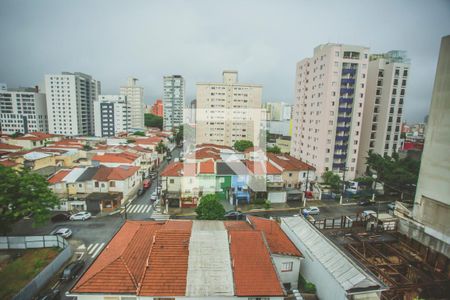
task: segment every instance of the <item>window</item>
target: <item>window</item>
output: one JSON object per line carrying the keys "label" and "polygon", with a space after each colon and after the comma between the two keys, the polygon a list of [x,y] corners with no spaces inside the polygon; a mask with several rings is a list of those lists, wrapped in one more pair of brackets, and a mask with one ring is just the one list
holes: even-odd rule
{"label": "window", "polygon": [[111,186],[109,187],[115,187],[116,185],[115,186],[115,181],[111,181],[109,185]]}
{"label": "window", "polygon": [[172,185],[174,183],[174,179],[170,179],[169,183],[170,182]]}
{"label": "window", "polygon": [[99,182],[95,182],[95,187],[99,187]]}
{"label": "window", "polygon": [[292,177],[293,174],[291,173],[287,174],[290,176],[288,177]]}
{"label": "window", "polygon": [[293,270],[293,262],[283,262],[282,264],[281,271],[284,272],[289,272]]}
{"label": "window", "polygon": [[270,298],[268,297],[251,297],[247,299],[251,300],[270,300]]}

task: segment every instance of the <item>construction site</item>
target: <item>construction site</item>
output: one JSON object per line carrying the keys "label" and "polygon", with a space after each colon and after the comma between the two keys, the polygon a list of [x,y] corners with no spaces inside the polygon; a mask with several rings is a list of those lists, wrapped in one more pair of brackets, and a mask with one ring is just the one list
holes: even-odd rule
{"label": "construction site", "polygon": [[375,276],[387,286],[388,290],[382,292],[381,299],[391,300],[428,299],[450,299],[450,259],[443,255],[397,232],[396,218],[389,215],[385,217],[384,221],[372,216],[363,216],[359,215],[355,218],[344,216],[339,219],[322,220],[313,224],[336,245],[363,268]]}

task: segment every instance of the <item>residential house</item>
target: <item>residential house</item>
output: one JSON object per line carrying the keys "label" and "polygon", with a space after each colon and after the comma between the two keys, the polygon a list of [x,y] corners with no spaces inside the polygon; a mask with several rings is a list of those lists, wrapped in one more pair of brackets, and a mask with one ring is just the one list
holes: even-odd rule
{"label": "residential house", "polygon": [[0,152],[15,152],[20,151],[24,148],[23,147],[10,144],[2,143],[0,143]]}
{"label": "residential house", "polygon": [[60,197],[61,201],[60,205],[62,210],[87,210],[94,213],[101,211],[112,211],[131,198],[136,195],[143,179],[139,174],[139,166],[127,166],[125,165],[114,167],[101,166],[82,167],[78,167],[68,170],[62,170],[56,173],[48,179],[51,189]]}
{"label": "residential house", "polygon": [[294,286],[297,280],[292,280],[299,272],[299,260],[301,254],[273,220],[269,225],[256,219],[249,221],[210,221],[170,220],[165,222],[143,221],[127,221],[70,290],[69,295],[81,300],[160,299],[251,299],[282,300],[286,295],[285,286]]}
{"label": "residential house", "polygon": [[44,133],[38,132],[32,132],[34,133],[29,133],[22,136],[13,138],[11,137],[4,139],[5,142],[11,145],[19,146],[25,149],[30,149],[47,146],[47,144],[61,140],[62,136],[58,135]]}
{"label": "residential house", "polygon": [[282,203],[286,202],[286,192],[283,187],[284,183],[282,177],[282,171],[269,161],[263,161],[245,160],[244,162],[251,174],[250,179],[250,185],[253,191],[252,199],[266,199],[272,203]]}

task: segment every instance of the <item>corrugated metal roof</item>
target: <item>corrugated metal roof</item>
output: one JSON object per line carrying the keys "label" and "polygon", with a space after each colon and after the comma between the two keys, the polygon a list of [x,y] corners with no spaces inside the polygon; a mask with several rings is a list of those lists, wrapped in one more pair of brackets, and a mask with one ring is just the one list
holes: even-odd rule
{"label": "corrugated metal roof", "polygon": [[381,290],[380,282],[363,270],[354,262],[348,257],[330,241],[316,228],[312,224],[302,217],[288,217],[280,219],[286,226],[281,226],[288,236],[294,234],[304,247],[299,247],[301,251],[305,254],[305,252],[312,256],[321,263],[326,270],[334,277],[340,286],[347,291],[354,288],[359,288],[380,287]]}
{"label": "corrugated metal roof", "polygon": [[195,220],[193,223],[189,246],[189,262],[188,266],[186,290],[186,296],[197,297],[220,296],[234,296],[233,278],[230,255],[229,251],[227,231],[222,221],[201,221]]}
{"label": "corrugated metal roof", "polygon": [[69,174],[64,177],[64,181],[68,183],[72,183],[76,182],[77,178],[83,174],[85,172],[86,168],[74,168]]}

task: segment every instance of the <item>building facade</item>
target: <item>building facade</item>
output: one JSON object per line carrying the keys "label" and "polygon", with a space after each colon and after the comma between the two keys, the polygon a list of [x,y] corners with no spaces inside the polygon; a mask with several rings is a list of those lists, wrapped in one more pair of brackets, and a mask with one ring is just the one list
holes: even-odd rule
{"label": "building facade", "polygon": [[95,136],[100,137],[108,137],[115,136],[119,133],[124,132],[128,132],[131,128],[131,117],[130,112],[131,108],[127,101],[127,96],[111,95],[99,95],[98,99],[94,102]]}
{"label": "building facade", "polygon": [[161,99],[157,99],[155,103],[152,105],[151,112],[153,114],[161,117],[165,116],[163,114],[163,103]]}
{"label": "building facade", "polygon": [[317,170],[319,176],[326,171],[331,171],[344,175],[349,179],[355,177],[361,133],[368,66],[369,61],[368,56],[369,48],[365,47],[339,44],[325,44],[314,48],[314,57],[304,59],[297,63],[294,113],[293,118],[293,127],[291,147],[291,155],[313,165]]}
{"label": "building facade", "polygon": [[25,134],[38,131],[41,132],[48,132],[48,123],[46,98],[44,93],[40,93],[37,87],[35,88],[23,88],[12,90],[0,90],[0,132],[4,134],[13,134],[17,132]]}
{"label": "building facade", "polygon": [[131,124],[131,128],[136,130],[140,130],[144,129],[144,104],[143,100],[144,96],[143,87],[139,87],[137,84],[138,79],[130,77],[128,79],[127,85],[120,87],[120,95],[126,96],[128,104],[130,107]]}
{"label": "building facade", "polygon": [[263,106],[267,111],[268,116],[267,120],[278,121],[289,120],[291,119],[292,109],[293,106],[284,102],[268,102],[263,105]]}
{"label": "building facade", "polygon": [[196,144],[209,143],[228,146],[232,146],[237,140],[248,140],[252,141],[254,145],[259,145],[261,132],[261,104],[262,86],[253,84],[239,83],[237,71],[223,71],[223,83],[197,83],[196,114]]}
{"label": "building facade", "polygon": [[407,81],[410,65],[409,61],[404,51],[390,51],[384,54],[371,55],[370,58],[367,76],[367,86],[364,107],[363,120],[357,169],[359,177],[364,175],[366,170],[366,158],[369,151],[383,155],[385,154],[391,156],[400,149],[400,136],[403,119],[403,110]]}
{"label": "building facade", "polygon": [[168,131],[178,127],[183,124],[183,113],[185,98],[185,83],[184,78],[180,75],[172,75],[168,76],[164,76],[163,81],[164,96],[163,97],[163,129]]}
{"label": "building facade", "polygon": [[101,88],[100,81],[95,80],[89,75],[78,72],[73,73],[65,72],[61,74],[49,74],[45,76],[45,85],[46,89],[49,132],[53,134],[61,134],[69,136],[94,135],[94,121],[93,104],[100,94]]}

